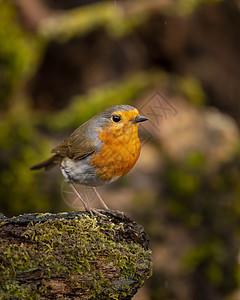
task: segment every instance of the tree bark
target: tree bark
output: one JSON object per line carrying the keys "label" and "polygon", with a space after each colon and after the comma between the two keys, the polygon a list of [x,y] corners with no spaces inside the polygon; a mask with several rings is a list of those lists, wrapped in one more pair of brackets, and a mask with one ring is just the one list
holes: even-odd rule
{"label": "tree bark", "polygon": [[0,294],[4,298],[15,297],[27,299],[39,298],[44,299],[131,299],[144,282],[151,274],[152,265],[151,260],[151,253],[148,247],[149,241],[143,227],[124,215],[115,213],[104,212],[105,217],[96,216],[92,217],[86,212],[68,212],[70,213],[46,214],[26,214],[11,218],[0,215]]}

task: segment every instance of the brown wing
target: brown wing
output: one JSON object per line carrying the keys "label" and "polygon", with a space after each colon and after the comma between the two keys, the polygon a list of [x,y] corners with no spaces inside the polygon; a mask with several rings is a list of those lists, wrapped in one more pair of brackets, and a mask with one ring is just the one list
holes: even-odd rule
{"label": "brown wing", "polygon": [[63,157],[69,157],[69,158],[78,160],[82,159],[96,150],[97,146],[97,140],[92,137],[90,139],[91,134],[89,134],[88,127],[86,123],[85,123],[74,131],[66,140],[52,150],[53,153],[57,153],[59,155]]}

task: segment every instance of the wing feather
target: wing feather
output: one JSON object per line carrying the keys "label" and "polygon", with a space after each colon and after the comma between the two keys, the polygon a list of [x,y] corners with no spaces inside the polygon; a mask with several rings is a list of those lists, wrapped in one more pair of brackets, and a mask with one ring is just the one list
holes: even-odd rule
{"label": "wing feather", "polygon": [[56,153],[61,156],[76,160],[80,160],[96,151],[96,149],[98,145],[98,140],[91,135],[88,129],[87,123],[84,123],[84,124],[75,130],[67,139],[52,150],[52,153]]}

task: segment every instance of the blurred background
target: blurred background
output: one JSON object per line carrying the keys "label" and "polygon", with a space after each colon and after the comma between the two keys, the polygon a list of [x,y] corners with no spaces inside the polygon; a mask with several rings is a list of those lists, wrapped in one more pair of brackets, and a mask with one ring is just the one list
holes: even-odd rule
{"label": "blurred background", "polygon": [[[110,208],[121,210],[144,226],[150,237],[154,268],[153,275],[136,295],[133,300],[240,300],[240,258],[239,254],[240,228],[240,152],[239,141],[240,111],[240,0],[213,1],[189,0],[119,0],[113,1],[67,0],[0,0],[0,211],[8,217],[26,212],[56,212],[83,209],[68,189],[59,170],[32,172],[28,170],[30,166],[49,157],[51,149],[64,139],[77,127],[102,109],[111,105],[127,103],[133,105],[151,119],[139,127],[143,146],[140,158],[133,170],[125,177],[113,184],[98,189]],[[92,206],[98,205],[90,191],[79,187]]]}

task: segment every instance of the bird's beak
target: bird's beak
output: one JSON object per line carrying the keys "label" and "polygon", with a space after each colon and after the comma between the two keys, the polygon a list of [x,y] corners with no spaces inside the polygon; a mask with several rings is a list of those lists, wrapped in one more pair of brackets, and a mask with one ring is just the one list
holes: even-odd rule
{"label": "bird's beak", "polygon": [[148,120],[150,119],[144,116],[136,116],[132,121],[132,123],[136,123],[143,122]]}

